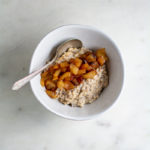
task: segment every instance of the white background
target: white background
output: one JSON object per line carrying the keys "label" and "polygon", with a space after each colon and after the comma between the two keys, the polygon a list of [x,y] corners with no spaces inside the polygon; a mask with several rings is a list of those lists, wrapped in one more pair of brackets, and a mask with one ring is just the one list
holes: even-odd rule
{"label": "white background", "polygon": [[[150,150],[150,43],[150,0],[0,0],[0,150],[76,150]],[[125,84],[119,100],[111,109],[100,116],[96,120],[77,122],[64,119],[56,116],[47,110],[36,100],[31,91],[29,85],[16,92],[11,91],[11,87],[14,81],[19,79],[27,74],[32,54],[40,40],[50,31],[54,28],[66,24],[82,24],[96,26],[112,38],[119,47],[123,56],[125,65]]]}

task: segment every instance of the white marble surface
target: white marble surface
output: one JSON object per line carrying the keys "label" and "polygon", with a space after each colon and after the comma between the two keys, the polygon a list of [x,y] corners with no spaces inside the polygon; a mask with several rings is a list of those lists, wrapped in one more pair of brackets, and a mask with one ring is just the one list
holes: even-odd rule
{"label": "white marble surface", "polygon": [[[150,49],[150,15],[149,11],[150,5],[150,0],[73,0],[21,0],[0,0],[0,150],[71,150],[146,150],[150,150]],[[31,91],[29,85],[17,92],[12,92],[11,87],[14,81],[22,77],[27,74],[30,60],[33,52],[40,39],[52,29],[61,25],[74,23],[81,24],[94,25],[110,36],[117,44],[120,48],[122,52],[125,64],[126,72],[124,89],[117,103],[108,111],[95,120],[80,122],[70,121],[56,116],[48,111],[36,100]]]}

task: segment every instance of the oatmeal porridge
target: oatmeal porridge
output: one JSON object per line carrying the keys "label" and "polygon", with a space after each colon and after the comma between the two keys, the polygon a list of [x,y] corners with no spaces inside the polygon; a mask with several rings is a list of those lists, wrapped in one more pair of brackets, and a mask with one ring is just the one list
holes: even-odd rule
{"label": "oatmeal porridge", "polygon": [[60,57],[55,61],[55,63],[43,72],[41,74],[41,85],[45,87],[46,91],[46,92],[51,98],[58,99],[60,103],[67,104],[73,106],[77,106],[82,107],[86,104],[91,103],[97,99],[100,95],[102,91],[108,84],[108,75],[106,63],[108,61],[108,57],[107,56],[104,48],[93,51],[83,47],[78,49],[76,48],[70,48]]}

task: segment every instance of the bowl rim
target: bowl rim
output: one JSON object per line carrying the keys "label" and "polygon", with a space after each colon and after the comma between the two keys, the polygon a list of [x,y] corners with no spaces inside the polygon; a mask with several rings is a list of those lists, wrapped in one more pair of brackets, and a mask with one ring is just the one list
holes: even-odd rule
{"label": "bowl rim", "polygon": [[114,46],[115,46],[118,53],[121,61],[120,61],[122,68],[122,84],[117,96],[113,103],[109,106],[103,111],[93,115],[91,115],[84,117],[77,117],[67,116],[60,113],[55,112],[55,110],[51,109],[48,108],[46,104],[42,102],[38,96],[37,97],[36,93],[33,88],[34,88],[30,80],[30,87],[34,95],[39,102],[47,109],[54,114],[60,117],[62,117],[66,119],[78,121],[84,121],[94,119],[98,117],[100,115],[112,108],[119,98],[119,96],[120,96],[123,89],[125,77],[125,69],[123,61],[123,58],[119,48],[118,47],[115,43],[108,35],[103,32],[98,28],[94,26],[78,24],[66,24],[68,25],[64,25],[51,29],[51,31],[46,34],[39,42],[34,51],[32,55],[30,63],[29,72],[30,73],[32,72],[33,60],[35,54],[37,50],[40,45],[47,37],[48,36],[54,32],[61,30],[61,29],[70,27],[85,28],[91,30],[93,30],[100,33],[104,36],[110,41],[111,41]]}

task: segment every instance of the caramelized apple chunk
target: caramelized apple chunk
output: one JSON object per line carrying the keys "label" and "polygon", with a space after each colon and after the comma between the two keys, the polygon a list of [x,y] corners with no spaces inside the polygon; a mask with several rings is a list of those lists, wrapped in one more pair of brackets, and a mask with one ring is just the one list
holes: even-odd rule
{"label": "caramelized apple chunk", "polygon": [[50,66],[47,72],[50,72],[48,73],[53,74],[54,73],[54,69],[53,66]]}
{"label": "caramelized apple chunk", "polygon": [[41,73],[41,84],[43,87],[43,82],[48,79],[52,79],[52,76],[47,70]]}
{"label": "caramelized apple chunk", "polygon": [[61,80],[60,79],[57,83],[57,87],[60,89],[63,89],[64,87],[64,82]]}
{"label": "caramelized apple chunk", "polygon": [[101,49],[96,50],[96,57],[102,56],[106,55],[105,48],[101,48]]}
{"label": "caramelized apple chunk", "polygon": [[65,68],[61,68],[61,72],[66,72],[67,71],[67,67],[63,67]]}
{"label": "caramelized apple chunk", "polygon": [[82,64],[80,68],[83,69],[87,70],[88,71],[92,70],[92,67],[87,63],[83,64]]}
{"label": "caramelized apple chunk", "polygon": [[82,62],[83,61],[79,58],[75,58],[73,63],[79,68],[81,66]]}
{"label": "caramelized apple chunk", "polygon": [[44,78],[48,75],[48,71],[44,71],[41,73],[41,77]]}
{"label": "caramelized apple chunk", "polygon": [[89,54],[86,58],[87,62],[92,63],[90,62],[95,62],[96,60],[95,56],[93,54]]}
{"label": "caramelized apple chunk", "polygon": [[44,78],[41,78],[40,82],[41,86],[44,86],[44,80],[45,82]]}
{"label": "caramelized apple chunk", "polygon": [[85,73],[86,73],[86,69],[80,69],[77,74],[77,75],[81,75]]}
{"label": "caramelized apple chunk", "polygon": [[71,76],[71,72],[67,72],[63,73],[60,77],[59,80],[64,80],[66,78]]}
{"label": "caramelized apple chunk", "polygon": [[103,49],[98,49],[96,52],[96,57],[98,58],[102,56],[104,57],[105,61],[108,61],[108,58],[106,53],[105,48],[101,48]]}
{"label": "caramelized apple chunk", "polygon": [[62,62],[61,61],[60,66],[61,68],[65,68],[69,66],[69,63],[66,61]]}
{"label": "caramelized apple chunk", "polygon": [[79,69],[76,65],[72,64],[70,64],[70,71],[72,74],[77,75]]}
{"label": "caramelized apple chunk", "polygon": [[97,69],[99,66],[98,62],[96,60],[94,63],[93,61],[90,65],[93,69]]}
{"label": "caramelized apple chunk", "polygon": [[54,70],[59,69],[59,64],[55,64],[54,66],[53,64],[53,68]]}
{"label": "caramelized apple chunk", "polygon": [[75,86],[69,81],[64,81],[64,89],[69,90],[73,89]]}
{"label": "caramelized apple chunk", "polygon": [[87,63],[81,65],[81,69],[83,69],[87,70],[89,68],[89,64]]}
{"label": "caramelized apple chunk", "polygon": [[95,74],[96,76],[96,71],[94,70],[95,71],[91,71],[87,73],[82,76],[84,79],[90,79],[94,78]]}
{"label": "caramelized apple chunk", "polygon": [[46,80],[45,82],[45,86],[47,90],[55,90],[56,88],[56,84],[51,80]]}
{"label": "caramelized apple chunk", "polygon": [[54,91],[46,90],[47,95],[50,96],[50,97],[55,99],[56,97],[57,99],[56,91]]}
{"label": "caramelized apple chunk", "polygon": [[61,72],[61,69],[59,69],[55,71],[53,75],[53,80],[58,80],[58,77]]}
{"label": "caramelized apple chunk", "polygon": [[105,60],[104,56],[99,56],[97,60],[100,65],[102,66],[105,62]]}

